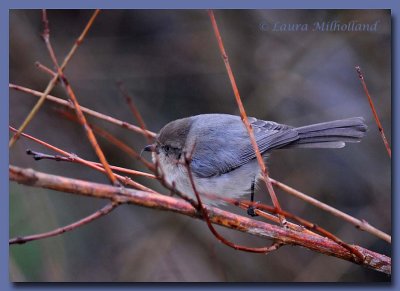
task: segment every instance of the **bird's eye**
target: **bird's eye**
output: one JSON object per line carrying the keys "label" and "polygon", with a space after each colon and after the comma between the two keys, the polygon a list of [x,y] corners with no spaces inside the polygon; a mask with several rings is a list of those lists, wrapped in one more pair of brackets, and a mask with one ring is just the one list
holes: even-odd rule
{"label": "bird's eye", "polygon": [[165,144],[164,149],[166,152],[170,151],[170,148],[167,144],[166,146]]}

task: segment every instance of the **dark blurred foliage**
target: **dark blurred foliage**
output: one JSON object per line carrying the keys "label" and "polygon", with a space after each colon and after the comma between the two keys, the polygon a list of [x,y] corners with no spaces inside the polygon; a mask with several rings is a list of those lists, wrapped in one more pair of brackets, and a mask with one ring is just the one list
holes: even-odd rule
{"label": "dark blurred foliage", "polygon": [[[390,10],[220,10],[215,13],[246,110],[250,116],[296,126],[354,116],[364,116],[370,131],[360,144],[352,144],[338,150],[291,150],[275,152],[268,161],[271,176],[356,217],[364,219],[387,233],[391,233],[391,165],[354,67],[361,66],[389,141],[391,137],[391,42]],[[208,230],[205,223],[176,214],[127,205],[88,225],[57,237],[10,247],[10,279],[16,281],[212,281],[291,282],[295,281],[354,282],[389,281],[389,277],[344,261],[299,248],[287,246],[267,256],[235,251],[219,243]],[[199,10],[114,10],[102,12],[65,71],[82,105],[129,122],[135,121],[115,83],[121,80],[132,96],[151,130],[157,131],[168,121],[190,115],[214,112],[239,114],[207,12]],[[104,201],[18,185],[10,183],[10,237],[46,231],[72,222],[89,214],[104,205]],[[10,82],[44,91],[50,77],[34,67],[35,60],[53,67],[42,39],[41,11],[35,10],[10,11]],[[82,128],[60,116],[55,105],[48,102],[25,131],[86,159],[97,160]],[[284,208],[324,227],[347,241],[391,256],[391,246],[322,211],[278,190],[278,196]],[[10,152],[10,164],[91,181],[109,183],[103,175],[78,165],[51,161],[35,161],[24,153],[27,148],[48,152],[45,148],[21,138]],[[58,58],[62,60],[85,25],[92,12],[88,10],[49,10],[49,16],[52,42]],[[322,32],[310,31],[314,21],[332,21],[370,23],[379,21],[376,32]],[[10,125],[19,126],[37,99],[22,93],[10,91]],[[111,164],[144,170],[142,166],[99,137],[102,147]],[[92,122],[108,130],[138,150],[146,144],[144,137],[89,117]],[[228,239],[251,246],[262,246],[271,242],[224,229],[218,228]],[[273,23],[309,23],[308,32],[271,32]],[[264,188],[260,187],[256,198],[270,204]],[[137,180],[166,193],[161,186],[144,179]],[[52,93],[57,96],[67,98],[60,84]]]}

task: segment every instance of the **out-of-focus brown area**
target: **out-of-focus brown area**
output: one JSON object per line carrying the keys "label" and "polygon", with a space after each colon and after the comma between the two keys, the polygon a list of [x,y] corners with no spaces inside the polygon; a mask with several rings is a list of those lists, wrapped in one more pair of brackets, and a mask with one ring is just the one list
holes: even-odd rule
{"label": "out-of-focus brown area", "polygon": [[[391,163],[381,139],[354,67],[361,66],[387,137],[391,141],[391,32],[390,10],[217,10],[215,14],[236,80],[248,115],[297,126],[355,116],[363,116],[370,129],[361,143],[348,145],[342,149],[284,150],[273,152],[267,165],[271,176],[358,218],[363,219],[387,233],[391,234]],[[294,282],[368,282],[387,281],[391,278],[353,264],[296,247],[286,246],[266,256],[235,251],[219,243],[209,231],[204,222],[170,213],[127,205],[88,225],[57,237],[10,247],[10,279],[14,281],[106,281],[115,282],[138,281],[161,282],[165,281]],[[239,114],[207,12],[202,10],[104,10],[100,15],[65,71],[81,105],[129,122],[136,123],[115,82],[122,81],[136,103],[150,130],[157,131],[167,122],[185,116],[215,112]],[[10,183],[10,237],[25,235],[46,231],[72,222],[98,209],[107,202]],[[10,14],[10,82],[43,92],[50,78],[34,66],[35,60],[53,67],[40,35],[42,31],[41,10],[12,10]],[[97,160],[82,128],[60,116],[56,105],[47,102],[28,127],[26,132],[86,159]],[[283,208],[320,225],[344,240],[390,256],[390,245],[279,190],[277,194]],[[38,162],[25,154],[26,149],[50,152],[22,137],[10,151],[10,163],[22,167],[29,167],[42,171],[92,181],[109,183],[104,175],[74,164],[44,160]],[[60,63],[93,12],[89,10],[48,10],[51,39]],[[10,125],[18,127],[38,99],[20,92],[10,91]],[[100,144],[111,164],[142,170],[146,168],[99,137]],[[378,21],[376,31],[312,31],[315,23],[336,21],[342,24],[351,23],[372,24]],[[110,124],[89,118],[91,122],[108,130],[135,148],[140,150],[146,143],[146,138]],[[271,242],[224,229],[217,228],[230,240],[250,246],[263,246]],[[308,24],[308,31],[272,31],[283,24]],[[261,184],[255,199],[270,203],[267,193]],[[143,178],[138,181],[165,193],[169,193],[156,183]],[[51,94],[67,98],[59,84]]]}

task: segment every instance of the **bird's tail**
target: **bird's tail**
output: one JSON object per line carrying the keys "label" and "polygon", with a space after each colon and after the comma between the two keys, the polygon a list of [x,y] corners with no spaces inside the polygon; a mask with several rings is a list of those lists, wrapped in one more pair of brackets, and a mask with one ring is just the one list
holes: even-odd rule
{"label": "bird's tail", "polygon": [[284,148],[340,148],[344,147],[346,142],[359,142],[367,130],[367,125],[362,117],[351,118],[320,123],[296,128],[299,135],[299,139],[283,147]]}

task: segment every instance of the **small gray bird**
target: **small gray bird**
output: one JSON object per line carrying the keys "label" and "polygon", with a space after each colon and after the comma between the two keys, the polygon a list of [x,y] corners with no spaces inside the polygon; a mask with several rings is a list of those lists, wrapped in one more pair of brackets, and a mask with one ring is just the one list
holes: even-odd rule
{"label": "small gray bird", "polygon": [[[251,201],[254,201],[254,185],[261,176],[260,168],[247,131],[240,117],[226,114],[202,114],[172,121],[163,127],[157,135],[155,143],[145,147],[143,151],[152,151],[153,163],[157,160],[161,171],[164,175],[166,182],[180,191],[195,199],[195,195],[188,176],[187,169],[184,163],[185,154],[192,153],[190,167],[198,194],[207,193],[229,198],[238,198],[246,194],[251,194]],[[260,151],[264,158],[270,152],[276,149],[299,148],[343,148],[346,142],[359,142],[366,132],[367,127],[362,117],[357,117],[321,123],[299,127],[294,127],[269,121],[259,120],[250,116],[249,121],[252,127]],[[209,199],[203,194],[203,202],[210,205],[217,205],[223,203],[223,201]],[[250,208],[249,215],[253,213]]]}

